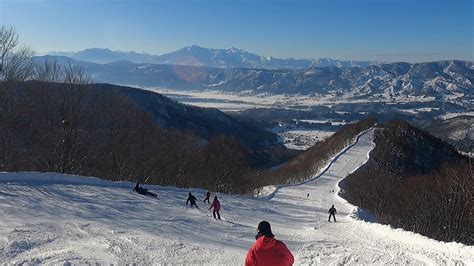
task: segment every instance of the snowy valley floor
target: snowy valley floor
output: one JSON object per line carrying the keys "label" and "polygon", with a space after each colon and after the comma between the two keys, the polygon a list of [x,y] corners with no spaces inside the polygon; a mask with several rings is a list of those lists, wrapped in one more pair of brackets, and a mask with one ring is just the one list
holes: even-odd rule
{"label": "snowy valley floor", "polygon": [[[354,145],[337,157],[319,177],[303,184],[281,187],[268,196],[258,198],[218,194],[222,205],[221,215],[225,220],[221,222],[213,220],[206,204],[199,203],[201,210],[187,209],[184,204],[189,190],[199,198],[203,198],[204,191],[197,189],[192,190],[155,186],[147,187],[158,194],[158,199],[132,193],[133,184],[112,182],[93,178],[35,173],[0,173],[0,263],[82,264],[87,263],[113,264],[136,263],[142,265],[156,264],[207,265],[242,265],[247,251],[254,239],[256,225],[263,219],[270,222],[277,239],[284,241],[293,253],[298,265],[329,264],[429,264],[474,265],[474,247],[455,243],[443,243],[409,232],[355,219],[364,213],[337,196],[339,181],[367,161],[368,154],[373,147],[371,130]],[[333,204],[338,209],[337,223],[327,223],[327,209]]]}

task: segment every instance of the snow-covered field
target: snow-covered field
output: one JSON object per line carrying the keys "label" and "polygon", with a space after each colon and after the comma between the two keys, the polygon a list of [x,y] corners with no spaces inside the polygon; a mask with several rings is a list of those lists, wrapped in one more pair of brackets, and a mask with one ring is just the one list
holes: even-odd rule
{"label": "snow-covered field", "polygon": [[448,113],[439,117],[439,119],[441,119],[445,120],[453,118],[459,116],[474,116],[474,112],[470,111],[471,112],[455,113]]}
{"label": "snow-covered field", "polygon": [[[123,264],[136,263],[141,265],[168,264],[193,265],[197,264],[224,265],[242,265],[249,246],[254,242],[255,228],[261,220],[270,221],[276,238],[285,242],[295,256],[297,265],[381,264],[429,264],[474,265],[474,247],[455,243],[442,243],[413,233],[358,219],[370,217],[338,196],[338,182],[367,161],[368,154],[373,147],[372,131],[368,131],[357,143],[335,158],[320,176],[303,184],[280,187],[267,197],[230,196],[218,194],[223,206],[221,214],[225,221],[212,220],[206,204],[199,204],[202,210],[188,209],[184,206],[188,191],[192,191],[198,198],[202,198],[204,191],[199,189],[181,189],[170,187],[148,186],[159,195],[157,199],[136,194],[131,191],[133,184],[105,181],[100,179],[45,173],[0,173],[0,263],[93,264]],[[338,223],[327,222],[327,209],[333,204],[338,209]]]}
{"label": "snow-covered field", "polygon": [[283,144],[290,149],[301,150],[305,150],[311,147],[317,142],[322,141],[327,138],[336,133],[332,131],[312,130],[303,130],[290,130],[278,132],[277,133],[282,139]]}
{"label": "snow-covered field", "polygon": [[328,123],[335,126],[338,125],[344,125],[348,123],[346,122],[341,121],[323,120],[317,120],[311,119],[313,120],[306,119],[302,119],[298,121],[309,123],[312,124],[323,124]]}
{"label": "snow-covered field", "polygon": [[301,110],[301,108],[323,105],[328,107],[342,103],[364,103],[383,102],[389,104],[397,103],[422,102],[429,102],[434,100],[434,97],[402,95],[398,97],[379,97],[369,98],[365,97],[361,98],[354,98],[352,94],[339,96],[337,92],[332,91],[319,95],[304,95],[296,94],[292,95],[280,94],[272,94],[264,93],[254,95],[252,91],[235,93],[233,92],[226,92],[215,90],[196,91],[176,90],[164,88],[141,88],[143,89],[157,92],[183,103],[204,107],[216,108],[225,111],[234,111],[255,108],[268,108],[272,107],[276,108],[293,109]]}

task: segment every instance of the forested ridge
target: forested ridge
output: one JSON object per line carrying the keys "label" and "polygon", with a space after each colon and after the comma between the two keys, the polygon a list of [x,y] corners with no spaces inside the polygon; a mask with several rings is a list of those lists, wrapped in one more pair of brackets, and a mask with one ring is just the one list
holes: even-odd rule
{"label": "forested ridge", "polygon": [[471,245],[474,243],[474,218],[473,214],[474,208],[474,186],[473,163],[471,158],[459,154],[453,147],[429,134],[402,121],[394,120],[379,126],[375,133],[375,142],[376,146],[371,153],[368,163],[346,178],[343,183],[345,195],[350,202],[372,212],[381,222],[425,235],[438,240],[460,242]]}

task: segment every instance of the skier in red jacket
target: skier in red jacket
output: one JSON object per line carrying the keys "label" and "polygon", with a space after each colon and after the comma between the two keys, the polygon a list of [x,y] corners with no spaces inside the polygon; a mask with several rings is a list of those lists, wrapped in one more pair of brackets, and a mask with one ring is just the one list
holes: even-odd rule
{"label": "skier in red jacket", "polygon": [[210,211],[212,207],[213,209],[213,216],[215,220],[216,218],[216,213],[218,218],[220,221],[221,219],[219,212],[220,208],[220,203],[217,198],[217,196],[215,196],[213,201],[209,209]]}
{"label": "skier in red jacket", "polygon": [[245,261],[245,266],[263,266],[267,265],[272,266],[288,266],[293,265],[294,261],[294,257],[290,251],[283,242],[275,239],[272,233],[270,224],[266,221],[261,221],[258,226],[256,238],[256,242],[250,249],[247,254]]}

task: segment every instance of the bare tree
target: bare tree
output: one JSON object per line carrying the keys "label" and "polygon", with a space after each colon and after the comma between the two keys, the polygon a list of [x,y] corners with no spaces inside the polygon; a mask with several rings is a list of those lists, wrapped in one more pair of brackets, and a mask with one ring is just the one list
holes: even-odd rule
{"label": "bare tree", "polygon": [[[16,91],[8,90],[9,81],[21,81],[26,79],[30,76],[32,67],[31,55],[35,54],[28,48],[17,48],[18,44],[18,36],[13,28],[8,28],[2,25],[0,28],[0,168],[5,169],[14,161],[11,158],[14,151],[12,148],[12,141],[20,124],[19,115],[27,110],[23,109],[19,110],[20,106],[24,109],[26,100],[21,97]],[[20,99],[24,99],[23,103]]]}
{"label": "bare tree", "polygon": [[24,47],[17,47],[19,43],[17,33],[13,28],[2,25],[0,28],[0,81],[22,81],[27,79],[32,75],[33,67],[32,56],[34,56],[34,52],[30,48]]}
{"label": "bare tree", "polygon": [[55,60],[47,60],[42,63],[39,63],[35,64],[34,69],[34,75],[33,77],[35,80],[47,82],[61,82],[65,80],[64,70],[62,66],[54,59]]}
{"label": "bare tree", "polygon": [[9,53],[18,45],[18,37],[16,33],[13,28],[6,28],[6,27],[2,25],[0,29],[0,71],[4,72],[4,65],[5,65],[8,58]]}
{"label": "bare tree", "polygon": [[73,84],[79,84],[83,85],[92,83],[92,77],[84,72],[84,69],[80,67],[69,64],[68,67],[65,67],[64,72],[64,83]]}

